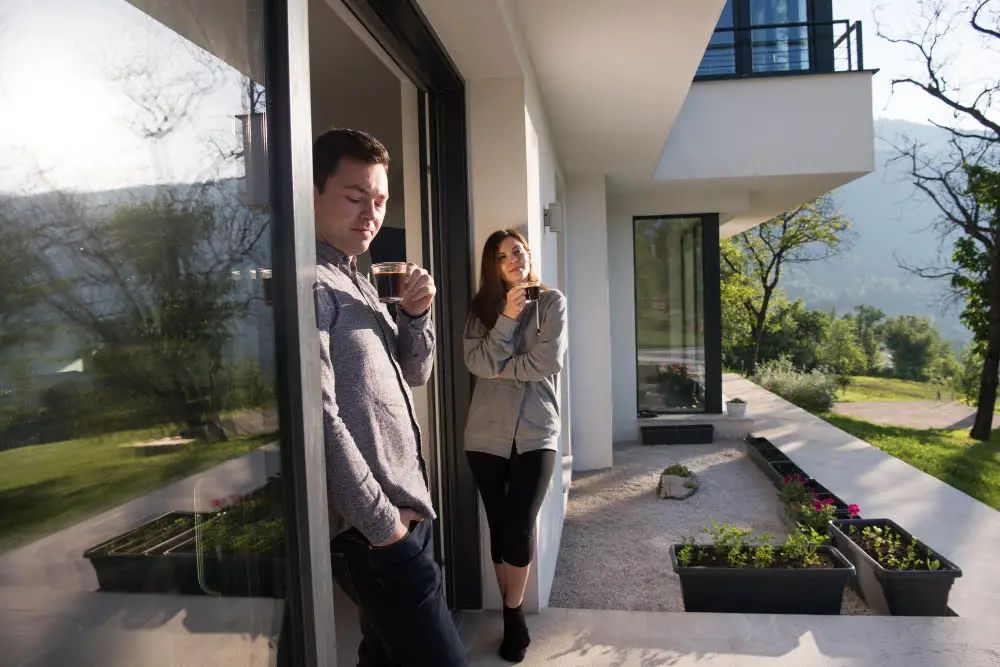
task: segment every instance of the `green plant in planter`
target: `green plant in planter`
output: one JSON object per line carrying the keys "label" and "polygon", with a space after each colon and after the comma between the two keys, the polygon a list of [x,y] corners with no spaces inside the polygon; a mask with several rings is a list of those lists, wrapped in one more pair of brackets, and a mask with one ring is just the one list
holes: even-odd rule
{"label": "green plant in planter", "polygon": [[800,568],[821,566],[818,548],[828,539],[810,526],[799,525],[797,530],[790,535],[780,547],[772,544],[773,536],[765,532],[757,538],[752,538],[753,528],[740,529],[728,524],[719,524],[713,519],[712,526],[704,530],[712,539],[711,547],[696,544],[693,537],[683,537],[681,548],[677,550],[677,562],[682,568],[703,564],[736,568],[752,567],[759,569],[779,567]]}
{"label": "green plant in planter", "polygon": [[738,404],[745,404],[746,402],[744,399],[737,397],[727,401],[727,403]]}
{"label": "green plant in planter", "polygon": [[699,564],[702,558],[701,550],[696,545],[693,537],[682,537],[682,547],[677,553],[678,563],[683,567],[690,567]]}
{"label": "green plant in planter", "polygon": [[657,381],[662,392],[669,393],[680,391],[690,378],[687,365],[682,363],[676,363],[672,364],[663,364],[657,371]]}
{"label": "green plant in planter", "polygon": [[691,473],[690,469],[680,464],[673,464],[663,470],[663,474],[684,477],[689,477]]}
{"label": "green plant in planter", "polygon": [[755,568],[767,568],[772,567],[775,561],[775,547],[771,543],[772,537],[769,533],[765,533],[760,536],[757,546],[753,548],[752,558],[751,559]]}
{"label": "green plant in planter", "polygon": [[918,555],[917,547],[919,542],[915,537],[908,543],[904,543],[902,536],[896,533],[890,527],[868,526],[862,530],[860,538],[856,540],[863,549],[885,568],[898,571],[915,570],[926,570],[935,571],[941,568],[940,561],[929,556],[925,558]]}
{"label": "green plant in planter", "polygon": [[192,519],[188,517],[177,517],[172,519],[164,517],[146,525],[141,529],[108,546],[108,551],[113,550],[119,553],[124,553],[155,540],[163,542],[190,529],[193,525]]}
{"label": "green plant in planter", "polygon": [[817,553],[817,547],[829,538],[820,534],[813,528],[799,524],[799,530],[789,535],[782,547],[782,555],[789,561],[800,561],[803,567],[811,567],[819,564],[819,559]]}
{"label": "green plant in planter", "polygon": [[[820,535],[826,535],[829,521],[836,519],[836,508],[835,501],[831,498],[825,498],[821,500],[815,492],[805,486],[806,479],[796,473],[786,477],[779,491],[779,497],[790,517],[797,524],[801,524],[813,529]],[[860,513],[858,506],[853,504],[847,507],[852,517]]]}

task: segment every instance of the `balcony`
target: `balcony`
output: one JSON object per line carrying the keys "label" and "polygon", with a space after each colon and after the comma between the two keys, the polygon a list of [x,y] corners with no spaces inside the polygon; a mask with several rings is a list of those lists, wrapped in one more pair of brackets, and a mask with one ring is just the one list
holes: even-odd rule
{"label": "balcony", "polygon": [[695,76],[695,81],[768,76],[820,74],[840,72],[855,72],[864,70],[862,23],[842,19],[830,21],[792,22],[736,27],[716,27]]}
{"label": "balcony", "polygon": [[719,212],[724,238],[757,225],[777,214],[869,173],[874,170],[874,135],[872,113],[872,71],[864,66],[861,22],[840,20],[759,24],[745,27],[716,27],[681,110],[674,123],[655,172],[656,189],[648,195],[648,208],[677,215],[709,211]]}

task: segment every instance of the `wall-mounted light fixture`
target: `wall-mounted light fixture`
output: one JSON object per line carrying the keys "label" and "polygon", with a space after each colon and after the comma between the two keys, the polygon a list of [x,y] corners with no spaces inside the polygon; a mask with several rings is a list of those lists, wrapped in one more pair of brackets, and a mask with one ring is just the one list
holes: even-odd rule
{"label": "wall-mounted light fixture", "polygon": [[551,231],[555,233],[562,232],[564,227],[563,210],[562,206],[559,202],[554,202],[544,209],[543,216],[544,226]]}

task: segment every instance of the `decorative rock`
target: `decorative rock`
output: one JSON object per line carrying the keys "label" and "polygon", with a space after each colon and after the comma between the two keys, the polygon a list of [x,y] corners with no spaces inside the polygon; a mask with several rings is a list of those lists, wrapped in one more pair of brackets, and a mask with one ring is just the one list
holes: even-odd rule
{"label": "decorative rock", "polygon": [[685,477],[677,475],[661,474],[659,483],[657,487],[657,496],[661,499],[685,499],[689,497],[698,490],[699,484],[696,475],[692,472],[689,476]]}

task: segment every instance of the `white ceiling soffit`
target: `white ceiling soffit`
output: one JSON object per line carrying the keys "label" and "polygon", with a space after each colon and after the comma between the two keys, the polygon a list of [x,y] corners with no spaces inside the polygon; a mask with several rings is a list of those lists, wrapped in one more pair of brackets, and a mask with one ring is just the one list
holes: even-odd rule
{"label": "white ceiling soffit", "polygon": [[476,80],[496,78],[519,78],[523,76],[517,57],[515,47],[507,28],[500,0],[418,0],[419,7],[465,80]]}
{"label": "white ceiling soffit", "polygon": [[133,5],[146,14],[227,63],[235,69],[258,82],[264,81],[262,18],[263,4],[257,0],[127,0]]}
{"label": "white ceiling soffit", "polygon": [[567,171],[608,174],[611,184],[650,182],[666,141],[724,5],[723,0],[517,0],[520,22],[544,101],[556,146]]}

